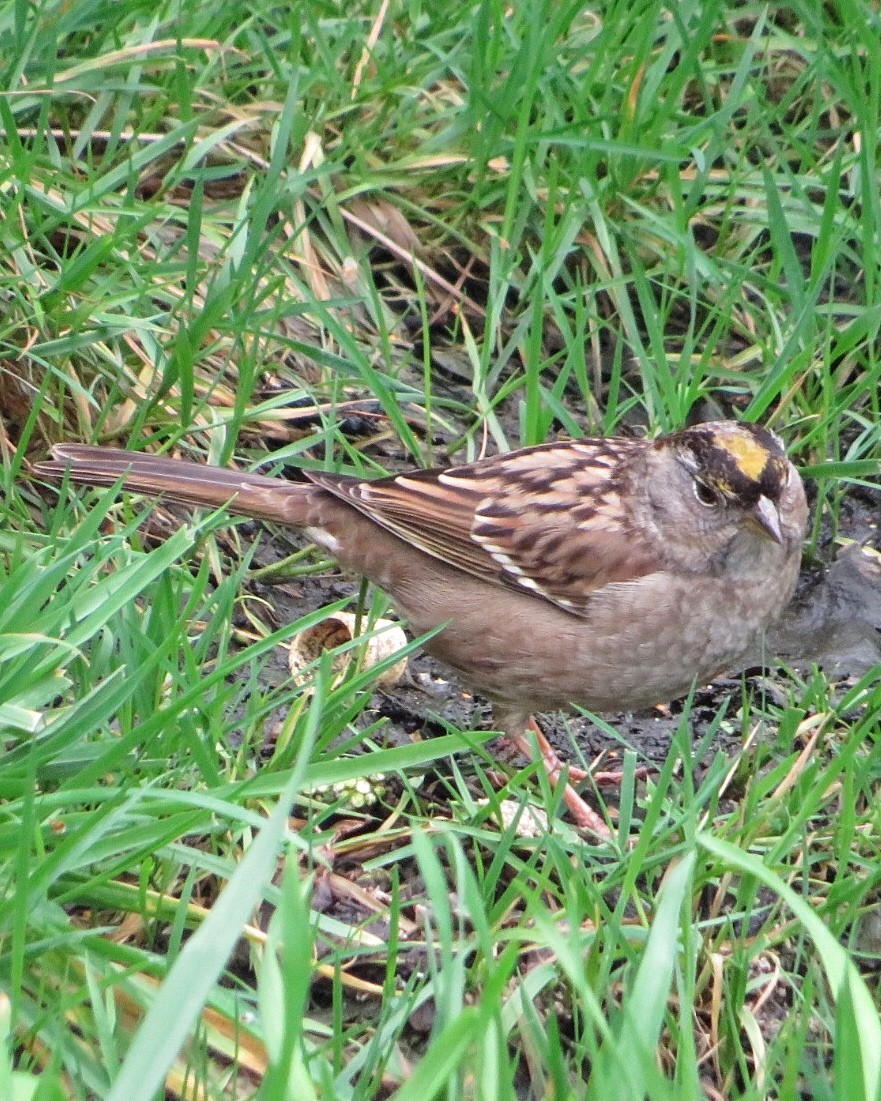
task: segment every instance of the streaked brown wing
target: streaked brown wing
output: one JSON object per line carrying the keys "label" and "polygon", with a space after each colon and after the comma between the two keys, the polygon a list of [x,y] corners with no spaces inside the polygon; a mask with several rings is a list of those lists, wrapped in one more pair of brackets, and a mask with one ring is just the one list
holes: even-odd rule
{"label": "streaked brown wing", "polygon": [[309,473],[313,480],[413,546],[485,581],[531,592],[575,614],[585,614],[591,593],[609,583],[633,580],[659,569],[655,557],[631,528],[608,476],[627,441],[616,440],[617,456],[602,439],[548,444],[444,470],[429,470],[366,482],[337,476]]}

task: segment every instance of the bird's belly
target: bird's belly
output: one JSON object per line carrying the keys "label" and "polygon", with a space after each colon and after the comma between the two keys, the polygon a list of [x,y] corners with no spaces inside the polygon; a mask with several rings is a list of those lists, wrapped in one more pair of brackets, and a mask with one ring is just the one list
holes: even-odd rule
{"label": "bird's belly", "polygon": [[764,592],[732,592],[732,586],[710,578],[687,579],[658,575],[599,591],[587,617],[576,617],[542,601],[504,591],[504,616],[485,611],[487,588],[481,585],[481,601],[470,597],[468,583],[447,594],[446,607],[415,607],[409,616],[413,630],[424,631],[448,619],[448,626],[426,645],[427,650],[460,673],[463,680],[496,703],[527,710],[549,710],[575,703],[597,712],[642,708],[687,694],[693,682],[702,683],[727,670],[735,670],[761,643],[763,629],[779,615],[791,594],[796,572],[790,577],[777,575]]}

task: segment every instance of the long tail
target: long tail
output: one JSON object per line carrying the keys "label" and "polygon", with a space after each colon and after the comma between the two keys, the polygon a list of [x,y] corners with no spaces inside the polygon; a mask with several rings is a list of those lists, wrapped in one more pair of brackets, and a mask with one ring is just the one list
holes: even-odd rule
{"label": "long tail", "polygon": [[35,465],[35,474],[53,480],[59,480],[67,475],[73,483],[96,486],[111,486],[121,481],[126,490],[196,506],[220,507],[227,504],[234,513],[296,526],[307,524],[310,497],[316,492],[311,484],[298,484],[275,478],[141,453],[102,447],[68,443],[53,446],[52,459]]}

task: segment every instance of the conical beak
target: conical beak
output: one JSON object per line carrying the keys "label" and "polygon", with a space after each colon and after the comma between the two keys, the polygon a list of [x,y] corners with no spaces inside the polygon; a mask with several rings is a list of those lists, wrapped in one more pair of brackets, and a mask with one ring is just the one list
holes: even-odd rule
{"label": "conical beak", "polygon": [[751,516],[760,530],[779,544],[783,544],[783,537],[780,525],[780,518],[777,506],[767,496],[760,496]]}

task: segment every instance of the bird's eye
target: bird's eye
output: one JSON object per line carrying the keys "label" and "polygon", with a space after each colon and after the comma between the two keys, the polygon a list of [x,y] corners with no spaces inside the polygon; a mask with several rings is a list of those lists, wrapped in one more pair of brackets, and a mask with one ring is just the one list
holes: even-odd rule
{"label": "bird's eye", "polygon": [[695,496],[700,503],[706,507],[715,507],[721,504],[721,497],[717,492],[705,483],[698,480],[694,480],[693,485]]}

